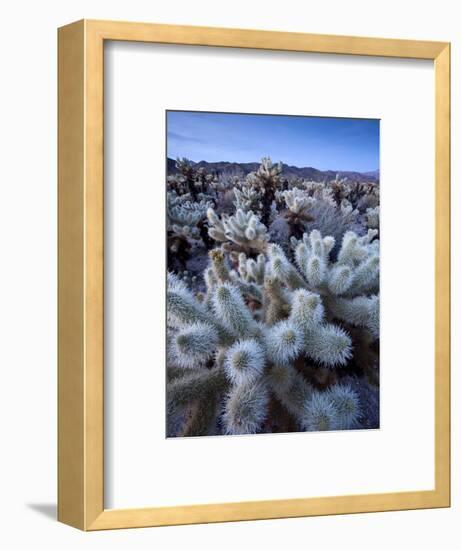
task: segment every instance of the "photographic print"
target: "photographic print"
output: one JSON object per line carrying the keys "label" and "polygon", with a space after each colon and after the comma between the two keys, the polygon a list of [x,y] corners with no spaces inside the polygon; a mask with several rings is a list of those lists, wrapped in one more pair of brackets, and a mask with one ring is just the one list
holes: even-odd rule
{"label": "photographic print", "polygon": [[260,114],[166,111],[166,215],[167,296],[166,437],[178,437],[375,429],[379,428],[379,258],[380,120]]}

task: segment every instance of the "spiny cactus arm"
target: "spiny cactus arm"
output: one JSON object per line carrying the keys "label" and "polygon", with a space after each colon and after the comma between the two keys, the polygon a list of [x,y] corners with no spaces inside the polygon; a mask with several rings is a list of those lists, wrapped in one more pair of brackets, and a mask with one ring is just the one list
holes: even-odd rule
{"label": "spiny cactus arm", "polygon": [[340,295],[346,293],[351,287],[353,283],[354,279],[354,272],[352,268],[348,265],[343,265],[339,264],[333,266],[328,275],[328,290],[334,295]]}
{"label": "spiny cactus arm", "polygon": [[367,294],[374,291],[375,293],[379,288],[379,263],[380,261],[378,253],[371,253],[370,256],[365,259],[357,266],[353,272],[353,278],[349,289],[346,290],[347,294]]}
{"label": "spiny cactus arm", "polygon": [[271,178],[278,177],[282,172],[283,167],[283,163],[280,161],[276,164],[273,163],[270,157],[263,157],[259,168],[258,173],[266,178]]}
{"label": "spiny cactus arm", "polygon": [[311,289],[321,289],[327,280],[329,273],[329,254],[335,244],[335,239],[332,237],[322,237],[319,231],[314,230],[307,234],[303,234],[303,240],[296,245],[295,252],[295,259],[299,269],[306,279]]}
{"label": "spiny cactus arm", "polygon": [[225,403],[222,417],[227,434],[235,435],[240,434],[253,434],[258,432],[261,428],[267,416],[269,401],[269,393],[266,384],[260,380],[256,382],[244,383],[235,385],[231,390]]}
{"label": "spiny cactus arm", "polygon": [[296,269],[288,259],[280,246],[276,244],[270,244],[267,250],[267,253],[269,261],[269,265],[272,276],[278,279],[283,283],[287,285],[292,291],[300,288],[307,288],[307,284]]}
{"label": "spiny cactus arm", "polygon": [[[264,255],[259,254],[256,261],[251,258],[247,258],[246,254],[242,252],[238,256],[238,271],[230,271],[230,278],[233,283],[247,300],[247,302],[251,303],[259,309],[264,301],[263,287],[265,268],[265,260]],[[258,319],[260,320],[260,312],[258,312]]]}
{"label": "spiny cactus arm", "polygon": [[194,297],[190,291],[181,289],[167,288],[168,322],[170,326],[181,327],[198,321],[203,322],[208,322],[208,314],[204,308]]}
{"label": "spiny cactus arm", "polygon": [[285,365],[289,364],[299,356],[303,348],[303,339],[302,334],[290,321],[280,321],[265,331],[265,340],[267,359],[272,363],[278,365]]}
{"label": "spiny cactus arm", "polygon": [[352,266],[354,265],[355,258],[355,254],[358,246],[358,237],[353,231],[349,231],[344,234],[342,241],[340,251],[339,249],[337,264],[344,264]]}
{"label": "spiny cactus arm", "polygon": [[307,271],[309,258],[311,254],[308,245],[302,240],[298,242],[294,237],[292,241],[292,245],[295,241],[296,243],[294,250],[295,254],[295,260],[298,267],[301,273],[305,274]]}
{"label": "spiny cactus arm", "polygon": [[264,288],[265,302],[264,306],[265,310],[264,314],[264,318],[266,325],[271,326],[278,321],[285,319],[289,315],[291,307],[291,300],[288,292],[282,287],[281,283],[277,278],[267,275],[264,282]]}
{"label": "spiny cactus arm", "polygon": [[230,271],[224,251],[218,248],[210,250],[209,255],[211,263],[211,267],[214,275],[214,279],[218,282],[223,283],[231,281]]}
{"label": "spiny cactus arm", "polygon": [[261,198],[261,194],[260,190],[253,186],[247,181],[240,185],[240,188],[235,186],[234,190],[234,194],[235,198],[234,205],[236,209],[240,209],[246,212],[250,211],[257,212],[262,208]]}
{"label": "spiny cactus arm", "polygon": [[373,295],[369,297],[365,296],[359,296],[350,299],[346,298],[336,298],[333,300],[329,300],[329,308],[333,315],[337,318],[358,327],[362,327],[368,329],[371,335],[375,338],[379,337],[379,295]]}
{"label": "spiny cactus arm", "polygon": [[214,311],[219,321],[233,334],[238,338],[250,337],[257,334],[258,330],[257,325],[253,318],[251,313],[244,301],[242,296],[238,289],[231,283],[225,283],[217,285],[213,298],[213,305]]}
{"label": "spiny cactus arm", "polygon": [[303,419],[303,426],[306,431],[329,431],[339,429],[339,417],[338,412],[330,395],[325,392],[314,391],[306,407],[306,413]]}
{"label": "spiny cactus arm", "polygon": [[298,265],[302,266],[302,271],[311,288],[319,288],[324,284],[327,274],[329,262],[329,253],[334,243],[334,238],[322,239],[321,233],[317,230],[312,230],[309,235],[307,240],[303,238],[303,243],[299,244],[295,254],[298,261]]}
{"label": "spiny cactus arm", "polygon": [[336,243],[335,237],[328,235],[324,237],[323,238],[323,244],[326,258],[328,259],[330,253],[333,249]]}
{"label": "spiny cactus arm", "polygon": [[197,300],[178,277],[169,275],[167,285],[167,317],[168,325],[179,329],[187,327],[195,323],[202,323],[211,327],[217,332],[220,344],[225,344],[233,341],[234,337],[224,325],[218,321],[210,311],[206,309],[205,305]]}
{"label": "spiny cactus arm", "polygon": [[299,289],[292,294],[292,306],[289,319],[293,325],[303,334],[313,329],[323,323],[324,317],[324,308],[319,295],[303,289]]}
{"label": "spiny cactus arm", "polygon": [[200,230],[198,226],[206,216],[207,209],[213,204],[210,201],[202,200],[195,202],[186,199],[191,195],[184,195],[180,196],[170,190],[167,194],[167,226],[168,231],[176,235],[196,239],[200,238]]}
{"label": "spiny cactus arm", "polygon": [[188,292],[188,288],[186,284],[181,276],[171,271],[167,271],[167,289],[176,292]]}
{"label": "spiny cactus arm", "polygon": [[[248,282],[240,277],[234,270],[228,271],[228,267],[226,263],[224,267],[219,261],[214,267],[209,267],[205,269],[203,274],[207,290],[205,301],[212,309],[213,305],[213,297],[218,283],[229,281],[239,290],[242,296],[251,301],[262,304],[264,298],[261,286],[251,282]],[[219,250],[220,254],[224,252],[220,249],[216,249],[212,251],[214,255],[215,250]]]}
{"label": "spiny cactus arm", "polygon": [[300,333],[304,339],[303,348],[307,355],[326,366],[345,365],[351,356],[351,341],[348,335],[340,328],[334,325],[324,323],[324,309],[322,301],[319,295],[303,289],[299,289],[293,293],[291,310],[289,318],[290,325]]}
{"label": "spiny cactus arm", "polygon": [[182,329],[174,336],[170,352],[172,360],[175,364],[184,368],[196,368],[205,365],[213,356],[219,342],[219,335],[216,329],[212,326],[208,324],[200,322],[195,322]]}
{"label": "spiny cactus arm", "polygon": [[209,226],[208,232],[210,237],[215,240],[221,242],[225,242],[228,240],[226,235],[224,226],[222,221],[216,213],[212,207],[207,210],[207,215]]}
{"label": "spiny cactus arm", "polygon": [[352,341],[345,331],[333,324],[325,324],[314,327],[304,334],[304,349],[307,355],[323,365],[329,367],[342,366],[346,365],[352,355]]}
{"label": "spiny cactus arm", "polygon": [[247,340],[240,340],[233,344],[227,351],[224,366],[227,376],[232,383],[237,384],[255,381],[262,376],[265,366],[265,354],[262,345],[257,341],[253,339]]}
{"label": "spiny cactus arm", "polygon": [[227,233],[231,235],[234,234],[239,234],[243,236],[248,226],[250,218],[254,213],[250,212],[245,213],[243,210],[238,209],[234,215],[224,219],[223,223]]}
{"label": "spiny cactus arm", "polygon": [[284,191],[282,194],[287,208],[288,208],[288,215],[293,217],[293,219],[299,218],[300,220],[305,222],[315,220],[311,212],[312,208],[316,201],[316,199],[310,196],[307,192],[297,188],[292,188],[294,189]]}
{"label": "spiny cactus arm", "polygon": [[[325,279],[327,283],[326,287],[331,294],[338,296],[342,295],[353,296],[368,293],[377,290],[379,285],[379,241],[372,241],[376,234],[375,230],[369,230],[367,235],[359,237],[353,232],[346,233],[336,263],[329,266]],[[298,263],[306,271],[306,255],[304,243],[298,243],[296,250],[296,256]],[[307,279],[309,274],[305,274]]]}
{"label": "spiny cactus arm", "polygon": [[228,218],[223,222],[225,230],[226,237],[231,241],[242,247],[244,251],[256,250],[262,252],[266,249],[268,238],[266,226],[260,222],[259,218],[251,211],[245,213],[241,210],[237,210],[235,215]]}
{"label": "spiny cactus arm", "polygon": [[219,368],[214,368],[210,369],[203,369],[191,371],[191,374],[174,380],[167,385],[167,405],[170,413],[201,399],[204,395],[219,395],[227,390],[228,384],[228,379],[223,369]]}
{"label": "spiny cactus arm", "polygon": [[247,252],[255,251],[262,252],[266,249],[268,238],[266,226],[260,222],[259,218],[251,211],[245,212],[240,209],[237,210],[235,215],[231,216],[223,215],[221,220],[211,207],[207,213],[209,224],[209,233],[210,237],[220,242],[224,242],[231,249]]}
{"label": "spiny cactus arm", "polygon": [[297,420],[302,430],[311,431],[343,429],[355,426],[360,416],[360,406],[357,394],[349,386],[333,386],[331,390],[320,392],[314,390],[304,377],[291,366],[276,366],[271,369],[269,375],[270,386],[277,398]]}
{"label": "spiny cactus arm", "polygon": [[347,231],[344,235],[338,255],[337,263],[347,265],[354,267],[357,263],[361,261],[368,255],[368,251],[363,240],[359,239],[358,235],[352,231]]}
{"label": "spiny cactus arm", "polygon": [[309,259],[306,266],[306,270],[305,275],[307,280],[309,284],[312,288],[317,288],[321,287],[324,282],[326,275],[326,266],[324,260],[319,256],[313,254]]}
{"label": "spiny cactus arm", "polygon": [[206,286],[207,293],[206,294],[206,298],[207,304],[211,300],[218,282],[215,275],[213,268],[209,266],[204,269],[203,274],[204,281]]}
{"label": "spiny cactus arm", "polygon": [[251,258],[247,258],[246,254],[242,252],[238,256],[238,273],[242,279],[248,282],[253,282],[262,285],[264,282],[265,270],[266,262],[265,258],[263,254],[258,254],[256,261]]}
{"label": "spiny cactus arm", "polygon": [[348,385],[338,384],[329,388],[328,393],[337,411],[338,429],[350,429],[359,425],[361,414],[361,410],[359,398],[356,392]]}

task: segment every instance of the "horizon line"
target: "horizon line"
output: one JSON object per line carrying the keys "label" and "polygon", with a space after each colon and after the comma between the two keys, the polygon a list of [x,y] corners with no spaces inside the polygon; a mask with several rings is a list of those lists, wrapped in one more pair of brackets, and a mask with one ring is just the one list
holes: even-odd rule
{"label": "horizon line", "polygon": [[[380,171],[380,167],[370,170],[353,170],[331,169],[331,168],[323,170],[310,165],[300,166],[292,164],[288,164],[284,162],[280,160],[275,162],[271,161],[275,164],[282,162],[282,164],[290,168],[307,169],[312,169],[316,170],[320,172],[351,172],[361,174],[366,174]],[[176,162],[179,159],[185,159],[194,163],[197,164],[204,162],[208,164],[215,164],[224,163],[241,165],[252,164],[261,164],[261,161],[251,161],[247,162],[229,161],[224,160],[216,161],[209,161],[202,159],[198,161],[185,157],[178,157],[174,158],[166,155],[167,159],[171,160]]]}

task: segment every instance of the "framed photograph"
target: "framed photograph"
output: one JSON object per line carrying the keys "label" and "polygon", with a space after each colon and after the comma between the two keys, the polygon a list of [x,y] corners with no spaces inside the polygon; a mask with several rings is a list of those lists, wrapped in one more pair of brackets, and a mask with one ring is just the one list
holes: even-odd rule
{"label": "framed photograph", "polygon": [[450,48],[449,43],[84,20],[59,28],[59,392],[58,517],[63,522],[84,530],[92,530],[444,507],[450,506]]}

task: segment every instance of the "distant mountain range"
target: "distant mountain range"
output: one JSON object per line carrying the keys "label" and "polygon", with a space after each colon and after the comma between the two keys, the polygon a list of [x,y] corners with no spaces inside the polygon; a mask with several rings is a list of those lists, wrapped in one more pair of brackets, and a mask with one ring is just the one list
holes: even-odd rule
{"label": "distant mountain range", "polygon": [[[334,179],[338,173],[340,177],[345,177],[352,181],[363,182],[370,182],[379,183],[380,172],[377,170],[367,172],[341,171],[328,170],[324,171],[311,167],[299,167],[283,164],[283,174],[287,179],[300,178],[315,181],[321,181]],[[195,166],[205,168],[208,172],[217,174],[218,176],[231,177],[236,176],[242,178],[251,172],[256,171],[260,164],[256,162],[252,163],[216,162],[201,161],[196,163],[192,162]],[[167,158],[167,168],[168,174],[173,174],[177,172],[174,159]]]}

